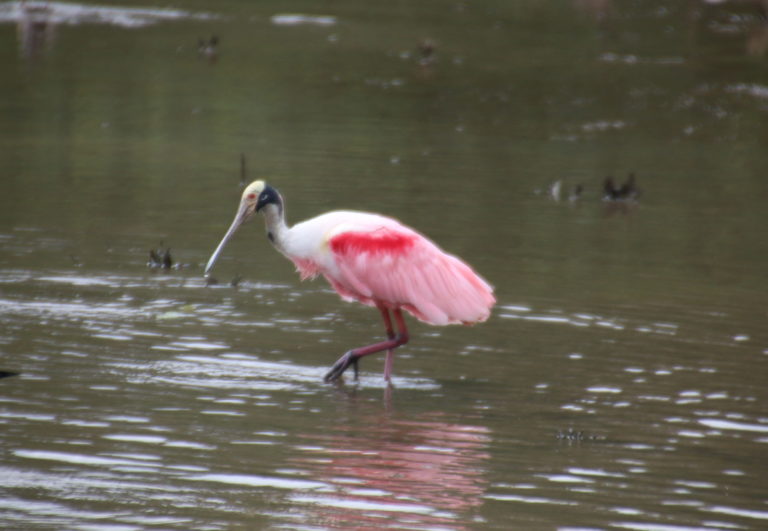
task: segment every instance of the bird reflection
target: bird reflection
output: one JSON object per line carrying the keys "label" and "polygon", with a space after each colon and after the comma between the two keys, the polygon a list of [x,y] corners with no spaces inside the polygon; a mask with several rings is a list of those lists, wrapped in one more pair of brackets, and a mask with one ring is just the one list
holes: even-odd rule
{"label": "bird reflection", "polygon": [[37,57],[52,45],[55,37],[55,25],[51,17],[51,8],[47,2],[28,2],[24,1],[19,3],[19,14],[17,22],[17,32],[21,54],[24,58],[31,59]]}
{"label": "bird reflection", "polygon": [[205,59],[212,64],[218,60],[218,50],[219,40],[218,36],[214,35],[210,39],[206,40],[201,38],[198,41],[198,54],[200,58]]}
{"label": "bird reflection", "polygon": [[768,48],[768,0],[722,0],[716,2],[712,0],[700,0],[696,2],[688,2],[688,17],[693,31],[709,41],[718,36],[736,36],[744,41],[744,48],[747,55],[758,57],[763,56]]}
{"label": "bird reflection", "polygon": [[[669,4],[685,9],[685,25],[691,37],[691,42],[707,46],[696,46],[702,55],[708,55],[718,48],[711,47],[712,41],[737,38],[744,41],[744,50],[747,55],[755,57],[763,57],[768,49],[768,0],[688,0],[684,2],[674,2]],[[617,26],[628,20],[634,24],[637,13],[627,2],[617,2],[613,0],[570,0],[573,8],[592,17],[601,28],[605,36],[611,37],[622,33]],[[636,4],[640,10],[645,9],[645,4],[641,2]]]}
{"label": "bird reflection", "polygon": [[752,56],[758,57],[762,57],[768,48],[768,1],[759,7],[758,21],[752,26],[747,35],[747,53]]}
{"label": "bird reflection", "polygon": [[597,20],[605,19],[614,8],[612,0],[573,0],[574,7],[592,16]]}
{"label": "bird reflection", "polygon": [[435,51],[436,47],[435,42],[430,39],[425,39],[418,44],[419,66],[426,67],[431,66],[435,60]]}
{"label": "bird reflection", "polygon": [[444,422],[439,413],[417,420],[393,420],[385,417],[371,427],[363,429],[344,427],[339,432],[304,437],[312,440],[304,454],[294,458],[296,465],[308,471],[312,477],[334,486],[337,491],[311,500],[312,520],[346,528],[363,529],[381,529],[383,516],[417,529],[437,526],[446,529],[464,529],[472,519],[466,515],[481,504],[486,485],[485,474],[489,458],[488,447],[491,439],[489,430],[485,427]]}

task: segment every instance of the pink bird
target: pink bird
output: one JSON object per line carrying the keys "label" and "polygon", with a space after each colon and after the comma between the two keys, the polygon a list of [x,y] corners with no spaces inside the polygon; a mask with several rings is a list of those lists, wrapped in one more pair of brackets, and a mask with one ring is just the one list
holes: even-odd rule
{"label": "pink bird", "polygon": [[[403,309],[422,321],[433,325],[468,324],[486,321],[495,302],[492,287],[460,259],[445,252],[429,239],[394,219],[377,214],[353,211],[332,211],[289,227],[285,220],[284,203],[279,191],[258,179],[245,188],[234,220],[206,265],[205,276],[209,273],[227,243],[239,227],[255,213],[264,214],[268,238],[277,249],[295,264],[302,280],[322,274],[344,301],[355,301],[378,308],[383,318],[387,336],[386,340],[350,350],[341,357],[324,377],[325,382],[336,381],[351,364],[357,378],[359,358],[386,350],[384,378],[390,382],[394,349],[408,342],[409,335],[402,313]],[[390,311],[398,328],[393,327]]]}

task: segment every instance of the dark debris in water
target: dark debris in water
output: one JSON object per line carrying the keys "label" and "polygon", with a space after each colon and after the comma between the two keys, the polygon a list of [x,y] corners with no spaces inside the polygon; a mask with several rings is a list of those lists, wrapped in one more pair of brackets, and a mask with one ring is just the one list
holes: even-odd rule
{"label": "dark debris in water", "polygon": [[21,373],[11,371],[1,370],[0,371],[0,379],[5,378],[16,376],[17,376]]}
{"label": "dark debris in water", "polygon": [[[229,286],[235,289],[238,289],[241,283],[244,279],[244,277],[238,274],[236,274],[229,283]],[[215,277],[208,275],[205,278],[205,287],[215,286],[220,284],[219,280]]]}
{"label": "dark debris in water", "polygon": [[421,41],[418,46],[419,64],[422,66],[429,66],[433,64],[435,60],[435,55],[436,45],[434,41],[428,38]]}
{"label": "dark debris in water", "polygon": [[595,434],[582,431],[577,431],[572,428],[568,428],[566,431],[558,430],[556,437],[559,440],[570,442],[576,442],[593,441],[604,440],[604,437]]}
{"label": "dark debris in water", "polygon": [[608,201],[636,201],[641,193],[636,184],[636,178],[634,173],[630,173],[625,183],[620,186],[616,186],[613,177],[609,176],[605,178],[603,186],[603,200]]}
{"label": "dark debris in water", "polygon": [[550,198],[557,202],[566,197],[569,202],[574,203],[580,200],[582,196],[584,188],[582,184],[577,184],[573,186],[567,194],[564,193],[562,180],[557,180],[549,186],[547,191]]}
{"label": "dark debris in water", "polygon": [[[641,191],[638,187],[635,172],[630,172],[625,182],[618,186],[613,176],[608,176],[603,180],[602,189],[602,200],[606,202],[628,203],[629,204],[636,203],[641,195]],[[546,194],[548,197],[556,202],[566,200],[571,203],[575,203],[580,202],[584,195],[585,187],[580,183],[571,186],[568,190],[562,179],[553,182],[545,189],[536,189],[534,192],[538,195]]]}
{"label": "dark debris in water", "polygon": [[165,248],[161,241],[160,247],[156,249],[154,248],[149,250],[149,260],[146,265],[151,269],[174,270],[186,269],[190,267],[190,264],[176,262],[173,258],[169,247]]}
{"label": "dark debris in water", "polygon": [[218,59],[218,50],[219,40],[218,36],[214,35],[208,39],[198,38],[198,56],[202,59],[206,59],[209,63],[214,64]]}
{"label": "dark debris in water", "polygon": [[150,249],[149,254],[149,260],[147,264],[148,267],[154,269],[171,269],[173,266],[173,260],[169,248],[162,249],[162,245],[161,248],[155,249]]}

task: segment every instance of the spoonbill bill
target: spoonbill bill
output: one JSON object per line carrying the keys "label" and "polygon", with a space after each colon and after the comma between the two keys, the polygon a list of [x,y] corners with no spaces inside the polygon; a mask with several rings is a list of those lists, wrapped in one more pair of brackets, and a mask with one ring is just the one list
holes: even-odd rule
{"label": "spoonbill bill", "polygon": [[225,246],[240,226],[257,212],[263,213],[268,238],[277,250],[294,263],[302,280],[322,274],[344,301],[355,301],[378,308],[384,321],[387,339],[370,345],[352,349],[342,355],[324,377],[325,382],[336,381],[351,364],[358,376],[358,360],[367,355],[386,351],[384,378],[390,382],[394,349],[408,342],[409,336],[402,312],[406,311],[421,321],[434,325],[471,324],[486,321],[495,302],[492,287],[459,258],[447,253],[426,237],[392,218],[377,214],[354,211],[331,211],[290,227],[286,224],[284,202],[277,189],[258,179],[245,188],[234,220],[205,266],[205,276],[209,274]]}

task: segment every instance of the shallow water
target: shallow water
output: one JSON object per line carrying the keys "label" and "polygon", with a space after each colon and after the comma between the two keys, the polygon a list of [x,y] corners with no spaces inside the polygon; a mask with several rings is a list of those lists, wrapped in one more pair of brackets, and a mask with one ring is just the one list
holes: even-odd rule
{"label": "shallow water", "polygon": [[[385,3],[335,2],[324,7],[276,2],[189,2],[172,6],[180,17],[124,27],[108,20],[0,25],[0,115],[6,127],[0,128],[0,371],[21,373],[0,379],[0,523],[7,529],[709,529],[762,529],[768,525],[766,367],[768,359],[766,165],[768,83],[759,10],[747,2],[588,2]],[[271,249],[258,222],[243,228],[214,270],[219,284],[206,287],[201,269],[232,219],[239,193],[241,152],[246,158],[246,179],[265,176],[282,191],[294,222],[337,207],[379,211],[400,218],[467,260],[495,286],[499,303],[488,323],[472,327],[432,327],[410,320],[412,341],[397,352],[392,388],[383,385],[381,357],[363,360],[360,381],[326,386],[321,376],[343,351],[383,335],[377,311],[341,302],[323,281],[300,283],[290,264]],[[642,194],[637,202],[602,202],[602,180],[609,173],[621,181],[635,171]],[[147,267],[149,249],[170,247],[177,268],[166,270]],[[198,57],[197,40],[219,35],[218,56]],[[435,42],[435,55],[423,66],[417,44],[427,38]],[[585,192],[574,202],[567,197],[578,183]]]}

